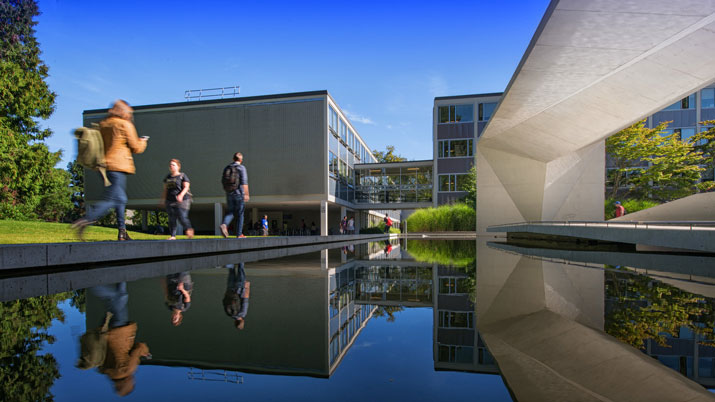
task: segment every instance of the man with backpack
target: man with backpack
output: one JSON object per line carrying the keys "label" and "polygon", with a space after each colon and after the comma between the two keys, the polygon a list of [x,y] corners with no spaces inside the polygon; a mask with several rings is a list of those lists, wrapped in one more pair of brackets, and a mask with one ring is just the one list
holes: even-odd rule
{"label": "man with backpack", "polygon": [[106,214],[112,207],[116,211],[118,227],[118,240],[131,240],[126,231],[125,220],[125,207],[127,202],[126,185],[127,175],[136,173],[132,153],[142,153],[146,149],[148,137],[139,138],[133,123],[133,110],[126,101],[117,100],[108,112],[108,117],[99,124],[99,129],[103,141],[104,159],[106,166],[106,173],[105,184],[110,183],[104,190],[101,201],[88,211],[85,217],[74,222],[72,226],[77,230],[78,237],[82,239],[83,232],[87,227]]}
{"label": "man with backpack", "polygon": [[223,223],[219,226],[224,238],[228,238],[228,226],[236,215],[237,220],[237,238],[244,238],[242,231],[243,226],[245,202],[249,201],[249,194],[247,173],[246,168],[242,165],[243,155],[238,151],[233,157],[233,162],[224,168],[221,179],[223,187],[227,197],[227,206],[228,212],[224,218]]}

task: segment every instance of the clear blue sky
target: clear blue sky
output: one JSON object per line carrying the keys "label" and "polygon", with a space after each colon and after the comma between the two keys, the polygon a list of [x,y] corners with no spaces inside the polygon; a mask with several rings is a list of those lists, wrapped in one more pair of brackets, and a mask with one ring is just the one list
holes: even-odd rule
{"label": "clear blue sky", "polygon": [[546,8],[548,0],[518,1],[389,2],[231,1],[125,1],[121,2],[53,0],[39,0],[41,14],[36,28],[43,59],[50,69],[49,85],[57,94],[56,112],[44,124],[55,132],[48,142],[52,150],[64,149],[63,168],[77,153],[71,131],[82,124],[82,110],[108,107],[114,99],[122,98],[135,105],[183,101],[184,90],[241,85],[241,96],[320,90],[328,90],[372,149],[383,150],[386,145],[395,145],[398,153],[410,159],[432,159],[432,107],[434,97],[504,91]]}

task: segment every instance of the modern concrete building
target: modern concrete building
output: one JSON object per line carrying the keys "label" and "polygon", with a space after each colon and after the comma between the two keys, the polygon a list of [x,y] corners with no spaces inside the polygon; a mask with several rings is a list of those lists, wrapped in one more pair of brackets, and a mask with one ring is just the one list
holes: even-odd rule
{"label": "modern concrete building", "polygon": [[464,197],[467,193],[461,190],[463,181],[469,171],[474,164],[474,157],[476,149],[476,142],[490,119],[502,94],[498,93],[438,97],[434,98],[433,117],[433,160],[434,166],[433,205],[436,206],[454,202]]}
{"label": "modern concrete building", "polygon": [[[321,234],[338,233],[340,217],[354,216],[357,228],[366,227],[369,221],[381,220],[385,214],[392,214],[393,221],[399,221],[399,215],[389,211],[378,212],[368,205],[358,212],[355,203],[355,164],[377,162],[368,146],[327,91],[308,92],[135,106],[135,123],[139,135],[151,136],[146,152],[134,157],[138,173],[127,180],[128,208],[146,211],[159,209],[163,178],[168,172],[168,162],[172,157],[182,160],[182,171],[189,175],[194,202],[189,216],[198,231],[218,233],[225,197],[220,181],[221,170],[230,162],[234,152],[242,152],[248,172],[251,200],[246,204],[245,224],[257,223],[266,213],[273,233],[294,233],[300,230],[304,222],[309,230],[314,222]],[[85,188],[87,202],[100,200],[102,189],[99,180],[87,180]],[[98,122],[106,116],[106,109],[84,111],[84,125]]]}

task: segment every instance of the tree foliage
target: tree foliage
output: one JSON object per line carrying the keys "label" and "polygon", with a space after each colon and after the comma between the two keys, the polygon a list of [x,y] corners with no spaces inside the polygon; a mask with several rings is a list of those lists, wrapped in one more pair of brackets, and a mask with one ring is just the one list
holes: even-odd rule
{"label": "tree foliage", "polygon": [[625,186],[626,192],[619,195],[641,198],[651,197],[664,201],[680,198],[694,193],[700,189],[707,189],[710,183],[700,183],[701,173],[704,169],[700,165],[704,162],[703,153],[689,140],[681,140],[678,133],[664,135],[669,122],[662,122],[653,128],[648,128],[643,120],[613,135],[606,140],[606,151],[616,167],[608,174],[607,183],[612,189],[608,197],[615,198]]}
{"label": "tree foliage", "polygon": [[40,12],[34,0],[9,0],[0,2],[0,219],[31,219],[39,217],[57,221],[63,214],[60,210],[67,204],[61,199],[66,193],[67,176],[54,168],[61,158],[61,151],[51,153],[43,141],[51,135],[51,130],[40,127],[39,120],[48,118],[54,110],[55,96],[45,81],[48,75],[48,69],[41,59],[39,45],[35,37],[35,18]]}
{"label": "tree foliage", "polygon": [[0,395],[7,396],[8,400],[27,401],[53,400],[50,389],[56,379],[60,377],[57,361],[50,353],[40,354],[45,343],[53,344],[56,339],[46,332],[54,319],[64,321],[64,315],[58,306],[59,302],[71,297],[71,293],[63,293],[51,296],[43,296],[0,303],[0,380]]}
{"label": "tree foliage", "polygon": [[458,190],[462,191],[466,191],[468,193],[461,201],[470,206],[476,210],[476,194],[477,190],[476,181],[476,166],[472,166],[472,167],[467,174],[460,187]]}
{"label": "tree foliage", "polygon": [[378,163],[383,163],[400,162],[405,161],[408,159],[395,154],[395,147],[392,145],[388,145],[384,151],[373,150],[373,156],[377,159]]}
{"label": "tree foliage", "polygon": [[605,319],[605,329],[607,333],[637,348],[644,348],[646,339],[654,339],[660,346],[669,347],[667,337],[678,337],[681,328],[686,328],[698,335],[700,343],[712,346],[715,339],[713,335],[713,327],[715,320],[713,301],[652,279],[646,276],[611,271],[606,273],[605,284],[607,307]]}

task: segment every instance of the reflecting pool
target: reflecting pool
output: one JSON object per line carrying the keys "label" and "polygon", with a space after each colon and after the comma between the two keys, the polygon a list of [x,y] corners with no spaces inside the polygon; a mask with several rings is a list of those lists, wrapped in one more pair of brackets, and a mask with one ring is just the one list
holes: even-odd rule
{"label": "reflecting pool", "polygon": [[[123,396],[138,400],[348,400],[488,400],[709,400],[712,396],[705,387],[715,387],[715,282],[702,267],[715,261],[706,256],[680,256],[682,264],[663,255],[582,254],[530,248],[484,241],[398,240],[342,245],[338,248],[227,255],[212,260],[199,258],[103,269],[102,275],[85,272],[87,288],[55,287],[67,291],[44,295],[30,284],[33,278],[0,278],[6,301],[0,302],[0,393],[7,400],[101,400]],[[48,281],[70,283],[59,274]],[[20,299],[7,298],[14,290]],[[628,265],[612,264],[617,260],[627,261]]]}

